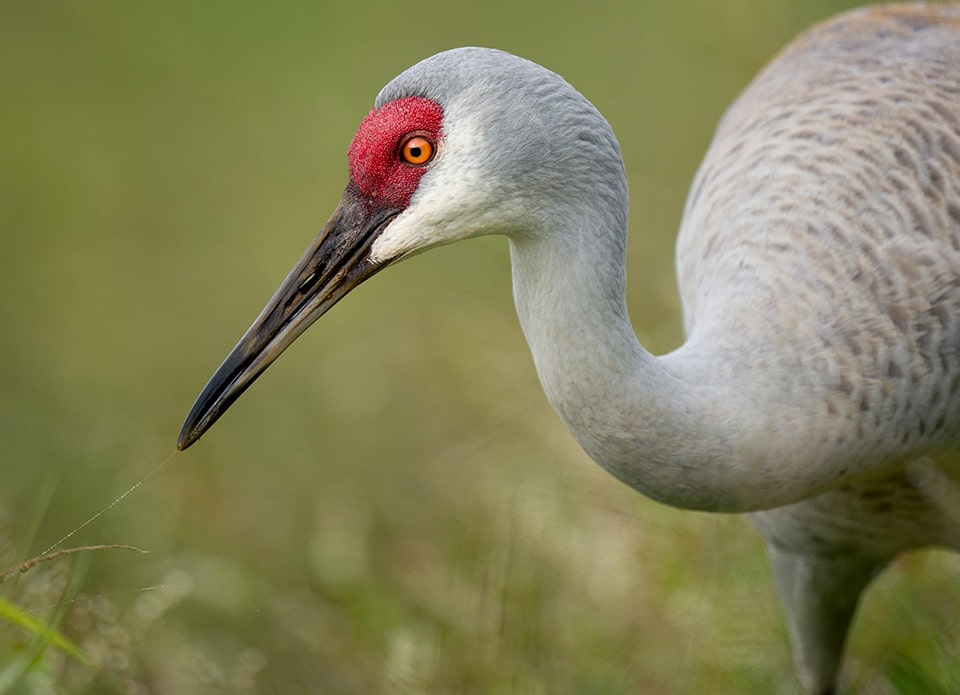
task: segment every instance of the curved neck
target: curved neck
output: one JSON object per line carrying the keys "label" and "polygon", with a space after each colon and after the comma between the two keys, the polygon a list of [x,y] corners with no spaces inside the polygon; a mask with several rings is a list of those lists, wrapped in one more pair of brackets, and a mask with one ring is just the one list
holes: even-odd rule
{"label": "curved neck", "polygon": [[777,381],[755,373],[746,354],[728,355],[706,331],[668,355],[657,357],[644,350],[635,336],[625,305],[625,232],[613,232],[620,222],[595,216],[586,219],[567,216],[561,224],[555,217],[549,232],[510,237],[515,304],[545,394],[564,423],[589,456],[622,481],[651,498],[677,507],[716,511],[753,511],[792,503],[822,491],[824,483],[814,459],[822,454],[811,443],[795,405],[772,398],[762,388],[777,388]]}
{"label": "curved neck", "polygon": [[731,449],[722,421],[724,408],[712,408],[702,386],[702,361],[684,358],[681,350],[662,358],[649,354],[636,339],[625,306],[624,234],[590,233],[582,228],[566,234],[554,227],[549,235],[510,239],[515,301],[520,322],[532,352],[536,368],[547,397],[577,441],[594,460],[628,485],[659,501],[678,507],[720,511],[742,511]]}

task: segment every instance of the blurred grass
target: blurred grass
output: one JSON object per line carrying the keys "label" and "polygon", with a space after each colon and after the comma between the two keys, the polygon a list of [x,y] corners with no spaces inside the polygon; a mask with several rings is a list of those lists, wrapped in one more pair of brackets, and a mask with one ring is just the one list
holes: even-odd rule
{"label": "blurred grass", "polygon": [[[0,595],[43,620],[69,611],[59,626],[92,660],[83,666],[48,649],[24,677],[22,688],[50,692],[190,692],[791,693],[797,688],[760,540],[742,519],[667,510],[626,489],[585,459],[543,398],[512,310],[506,242],[486,238],[448,247],[401,265],[364,286],[300,340],[195,448],[174,458],[127,498],[75,534],[76,543],[128,543],[152,550],[152,555],[92,557],[82,587],[63,599],[70,563],[50,564],[0,586]],[[630,310],[641,338],[653,351],[667,351],[681,340],[671,249],[687,187],[721,112],[754,72],[798,31],[851,3],[777,1],[519,4],[503,1],[453,7],[436,3],[189,3],[0,2],[0,235],[0,557],[6,567],[37,554],[97,513],[171,454],[181,419],[200,388],[329,214],[345,183],[345,147],[380,86],[403,68],[440,49],[467,44],[500,46],[563,73],[603,110],[621,139],[631,183]],[[854,633],[850,673],[862,692],[949,692],[958,690],[958,563],[949,555],[907,557],[880,581]],[[29,638],[0,623],[0,665],[17,657]]]}

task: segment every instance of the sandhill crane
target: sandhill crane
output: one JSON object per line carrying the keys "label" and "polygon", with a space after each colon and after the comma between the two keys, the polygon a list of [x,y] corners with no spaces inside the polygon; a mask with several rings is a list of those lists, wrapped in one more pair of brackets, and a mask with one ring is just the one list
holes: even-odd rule
{"label": "sandhill crane", "polygon": [[625,252],[629,196],[619,146],[610,127],[594,107],[561,77],[529,61],[492,49],[464,48],[440,53],[412,67],[384,86],[348,148],[349,183],[332,218],[203,390],[183,425],[178,447],[190,447],[291,342],[344,295],[382,268],[428,248],[478,235],[503,234],[509,238],[517,312],[547,398],[585,451],[612,474],[649,497],[681,508],[748,513],[766,540],[787,618],[800,680],[810,693],[834,692],[848,625],[864,587],[901,550],[936,545],[959,549],[955,451],[960,432],[960,4],[875,7],[846,13],[811,29],[786,48],[752,83],[724,116],[689,193],[676,250],[687,340],[669,355],[652,356],[637,342],[625,308]]}

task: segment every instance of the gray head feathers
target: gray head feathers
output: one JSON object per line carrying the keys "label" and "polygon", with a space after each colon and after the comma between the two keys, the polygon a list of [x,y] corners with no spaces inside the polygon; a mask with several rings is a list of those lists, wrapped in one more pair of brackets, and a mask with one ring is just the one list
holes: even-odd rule
{"label": "gray head feathers", "polygon": [[457,156],[474,156],[503,196],[508,191],[522,197],[532,206],[542,200],[565,207],[564,200],[583,210],[585,202],[613,214],[612,226],[622,232],[626,229],[627,186],[619,146],[611,128],[599,111],[561,76],[537,64],[499,50],[469,46],[438,53],[409,68],[385,86],[376,98],[375,107],[405,96],[422,96],[436,101],[444,110],[444,131],[451,132],[459,128],[472,128],[480,140],[470,154],[462,152]]}

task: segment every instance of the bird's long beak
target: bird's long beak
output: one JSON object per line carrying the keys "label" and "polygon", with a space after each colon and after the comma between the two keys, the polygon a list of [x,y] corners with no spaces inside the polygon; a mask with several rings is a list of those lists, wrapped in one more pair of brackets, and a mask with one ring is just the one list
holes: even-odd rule
{"label": "bird's long beak", "polygon": [[393,208],[374,208],[351,184],[328,222],[297,264],[203,389],[186,418],[179,435],[178,448],[184,450],[201,437],[258,376],[306,329],[352,289],[389,263],[371,260],[370,248],[375,238],[402,210]]}

